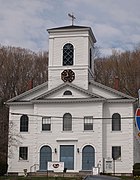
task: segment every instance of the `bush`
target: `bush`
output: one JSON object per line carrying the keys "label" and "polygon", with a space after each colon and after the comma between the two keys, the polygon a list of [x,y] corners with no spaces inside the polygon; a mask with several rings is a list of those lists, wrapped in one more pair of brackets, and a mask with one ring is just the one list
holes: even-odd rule
{"label": "bush", "polygon": [[1,163],[0,161],[0,176],[4,176],[2,175],[6,174],[8,166],[8,164],[7,163],[2,161]]}
{"label": "bush", "polygon": [[133,166],[133,170],[138,169],[140,170],[140,163],[135,163]]}
{"label": "bush", "polygon": [[140,169],[136,169],[134,170],[133,171],[133,176],[140,176]]}
{"label": "bush", "polygon": [[140,176],[140,163],[135,163],[133,166],[133,176],[136,176],[134,177],[139,176]]}

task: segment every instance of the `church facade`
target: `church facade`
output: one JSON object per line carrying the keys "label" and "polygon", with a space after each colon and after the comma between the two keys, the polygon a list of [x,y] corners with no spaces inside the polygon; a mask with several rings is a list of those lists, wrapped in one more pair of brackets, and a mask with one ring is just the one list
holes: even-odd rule
{"label": "church facade", "polygon": [[140,161],[140,156],[138,152],[140,148],[140,142],[137,136],[136,128],[134,120],[134,106],[136,99],[132,97],[94,81],[94,61],[93,57],[96,40],[90,27],[78,26],[75,25],[48,29],[49,37],[49,56],[48,81],[32,89],[9,100],[7,103],[9,107],[9,123],[13,123],[13,128],[11,134],[18,134],[19,142],[15,145],[9,146],[9,152],[8,165],[9,163],[8,172],[13,172],[22,173],[24,168],[28,171],[45,171],[49,169],[48,162],[64,162],[64,168],[67,168],[67,172],[92,171],[93,167],[100,167],[100,172],[113,173],[132,173],[133,163]]}

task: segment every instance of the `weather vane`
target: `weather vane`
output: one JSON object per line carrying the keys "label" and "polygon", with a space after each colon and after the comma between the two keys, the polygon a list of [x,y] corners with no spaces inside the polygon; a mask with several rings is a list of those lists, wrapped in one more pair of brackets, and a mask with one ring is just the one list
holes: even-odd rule
{"label": "weather vane", "polygon": [[68,13],[68,16],[71,18],[72,22],[72,26],[74,24],[74,20],[77,18],[73,15],[73,12],[72,14]]}

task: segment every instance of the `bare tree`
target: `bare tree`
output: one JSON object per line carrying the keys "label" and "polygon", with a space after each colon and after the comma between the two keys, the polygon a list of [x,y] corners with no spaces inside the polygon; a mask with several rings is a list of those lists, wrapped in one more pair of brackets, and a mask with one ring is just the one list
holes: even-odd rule
{"label": "bare tree", "polygon": [[46,81],[47,81],[48,75],[48,53],[46,52],[35,53],[29,50],[20,48],[21,47],[0,46],[0,131],[1,129],[0,138],[1,139],[0,146],[0,161],[2,157],[6,162],[7,152],[8,142],[9,140],[9,145],[15,146],[19,142],[19,138],[17,134],[11,134],[13,126],[10,123],[9,130],[9,138],[8,135],[8,109],[4,104],[4,102],[11,98],[28,90],[28,85],[29,81],[33,81],[33,86],[36,86]]}
{"label": "bare tree", "polygon": [[103,84],[111,87],[114,88],[114,82],[116,75],[119,79],[119,90],[129,95],[136,97],[138,96],[138,89],[140,89],[140,48],[139,50],[138,48],[131,52],[129,51],[122,53],[115,51],[113,52],[112,56],[111,56],[104,58],[99,58],[95,60],[95,80]]}

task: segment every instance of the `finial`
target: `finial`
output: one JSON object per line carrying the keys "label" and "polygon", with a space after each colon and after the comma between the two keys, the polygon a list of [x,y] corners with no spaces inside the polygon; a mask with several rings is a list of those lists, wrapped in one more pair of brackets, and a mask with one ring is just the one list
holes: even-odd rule
{"label": "finial", "polygon": [[72,22],[72,27],[74,23],[74,21],[76,18],[73,14],[72,12],[72,14],[68,13],[68,16],[71,18]]}

